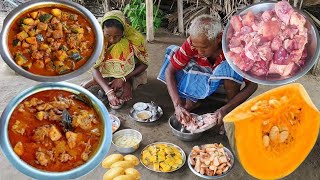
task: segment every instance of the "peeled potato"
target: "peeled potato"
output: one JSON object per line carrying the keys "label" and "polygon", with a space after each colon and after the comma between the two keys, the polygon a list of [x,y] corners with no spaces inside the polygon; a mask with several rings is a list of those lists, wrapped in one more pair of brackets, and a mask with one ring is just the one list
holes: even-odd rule
{"label": "peeled potato", "polygon": [[113,163],[111,166],[111,168],[117,167],[121,167],[125,169],[129,168],[133,168],[134,166],[134,164],[130,161],[120,161]]}
{"label": "peeled potato", "polygon": [[104,159],[102,163],[102,167],[106,168],[110,168],[113,163],[114,165],[114,163],[119,161],[123,161],[123,155],[119,154],[112,154],[108,156]]}
{"label": "peeled potato", "polygon": [[130,155],[125,155],[124,158],[125,161],[131,161],[136,167],[139,163],[139,160],[136,156],[132,155],[128,154]]}
{"label": "peeled potato", "polygon": [[112,180],[135,180],[134,176],[130,175],[121,175],[116,177]]}
{"label": "peeled potato", "polygon": [[139,171],[133,168],[127,168],[125,171],[125,175],[130,175],[134,176],[136,180],[140,179],[140,175]]}
{"label": "peeled potato", "polygon": [[103,180],[112,180],[116,177],[122,175],[126,174],[125,173],[125,172],[124,168],[120,167],[114,167],[116,168],[112,168],[105,173],[103,177]]}

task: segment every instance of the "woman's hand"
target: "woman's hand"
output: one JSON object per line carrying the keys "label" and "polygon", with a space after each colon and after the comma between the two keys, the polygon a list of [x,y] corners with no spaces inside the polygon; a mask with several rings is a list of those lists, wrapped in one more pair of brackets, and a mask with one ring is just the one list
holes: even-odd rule
{"label": "woman's hand", "polygon": [[187,125],[189,121],[191,121],[192,118],[190,113],[184,108],[181,106],[179,105],[175,107],[175,115],[178,121],[185,126]]}
{"label": "woman's hand", "polygon": [[114,92],[113,91],[108,94],[107,95],[108,100],[111,105],[116,106],[120,105],[121,103],[120,99],[116,96]]}
{"label": "woman's hand", "polygon": [[120,89],[124,86],[124,82],[125,83],[123,79],[119,78],[115,79],[112,81],[112,82],[110,87],[116,91]]}
{"label": "woman's hand", "polygon": [[224,117],[227,113],[226,109],[223,107],[219,109],[214,112],[215,116],[216,114],[217,123],[218,125],[222,125],[223,123],[223,119]]}

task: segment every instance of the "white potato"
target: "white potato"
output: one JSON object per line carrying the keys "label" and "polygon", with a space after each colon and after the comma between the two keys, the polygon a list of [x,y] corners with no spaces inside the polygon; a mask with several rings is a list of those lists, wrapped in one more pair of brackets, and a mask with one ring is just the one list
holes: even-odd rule
{"label": "white potato", "polygon": [[113,163],[111,166],[111,168],[117,167],[121,167],[125,169],[129,168],[133,168],[134,166],[134,164],[130,161],[120,161]]}
{"label": "white potato", "polygon": [[116,177],[122,175],[126,174],[125,173],[125,170],[121,167],[114,167],[116,168],[112,168],[105,173],[103,177],[103,180],[112,180]]}
{"label": "white potato", "polygon": [[131,161],[136,167],[139,163],[139,160],[136,156],[129,154],[127,155],[125,155],[124,158],[125,161]]}
{"label": "white potato", "polygon": [[119,154],[112,154],[108,156],[102,161],[102,167],[106,168],[110,168],[113,163],[114,165],[114,163],[119,161],[123,161],[123,155]]}
{"label": "white potato", "polygon": [[127,168],[125,171],[125,175],[130,175],[134,176],[136,180],[140,179],[140,175],[139,171],[133,168]]}

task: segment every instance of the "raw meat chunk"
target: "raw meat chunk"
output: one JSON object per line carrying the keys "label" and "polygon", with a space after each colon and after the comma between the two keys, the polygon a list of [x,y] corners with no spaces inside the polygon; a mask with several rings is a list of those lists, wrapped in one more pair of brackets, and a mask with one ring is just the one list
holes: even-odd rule
{"label": "raw meat chunk", "polygon": [[275,4],[275,12],[278,17],[286,24],[289,24],[291,14],[293,13],[293,9],[289,3],[286,1],[284,0]]}

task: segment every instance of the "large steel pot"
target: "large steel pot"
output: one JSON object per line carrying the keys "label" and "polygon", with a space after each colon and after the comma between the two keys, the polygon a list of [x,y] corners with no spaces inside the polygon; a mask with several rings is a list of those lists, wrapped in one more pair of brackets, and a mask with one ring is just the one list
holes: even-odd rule
{"label": "large steel pot", "polygon": [[[112,136],[112,128],[111,122],[108,111],[101,101],[97,99],[94,95],[87,90],[77,85],[69,83],[63,82],[54,83],[43,83],[32,87],[22,92],[12,99],[6,107],[1,116],[0,123],[0,145],[4,155],[10,162],[13,166],[21,172],[35,179],[70,179],[77,178],[84,175],[88,173],[101,163],[101,162],[107,153],[110,147]],[[51,172],[40,170],[31,166],[19,158],[19,156],[14,152],[9,140],[8,133],[8,129],[10,117],[14,110],[23,100],[31,95],[46,90],[62,90],[70,92],[77,94],[82,93],[88,96],[91,100],[92,104],[103,123],[104,128],[104,132],[101,136],[100,144],[94,155],[84,164],[76,168],[72,169],[68,171],[60,172]]]}
{"label": "large steel pot", "polygon": [[[243,77],[251,81],[255,82],[259,84],[270,85],[280,85],[289,83],[298,79],[307,73],[314,65],[318,59],[320,55],[320,45],[319,33],[316,27],[310,17],[300,10],[295,8],[295,12],[296,11],[304,16],[306,20],[306,24],[305,26],[308,30],[308,42],[306,45],[308,51],[308,55],[305,63],[294,75],[290,76],[283,77],[275,76],[269,76],[265,77],[254,75],[250,73],[240,70],[227,55],[227,52],[229,52],[229,46],[228,48],[230,33],[232,33],[232,28],[230,28],[230,21],[225,28],[222,39],[222,45],[223,51],[226,56],[226,59],[232,68],[234,70]],[[275,2],[262,2],[260,3],[254,4],[243,9],[237,12],[235,15],[243,15],[250,11],[256,14],[257,13],[274,8]]]}
{"label": "large steel pot", "polygon": [[[0,48],[0,53],[2,57],[9,67],[19,74],[25,77],[36,81],[47,82],[54,82],[66,80],[76,77],[87,71],[91,68],[98,58],[102,50],[103,44],[103,34],[102,29],[97,20],[91,12],[87,9],[81,5],[70,0],[33,0],[28,2],[24,3],[17,7],[7,15],[3,23],[3,27],[0,36],[1,43]],[[93,31],[95,34],[95,48],[91,56],[84,65],[83,65],[78,69],[69,73],[57,76],[46,76],[34,74],[27,71],[23,69],[23,68],[16,64],[8,48],[8,33],[10,29],[11,24],[22,14],[27,11],[34,8],[41,7],[50,7],[53,6],[60,6],[69,8],[74,10],[80,14],[84,15],[92,25]]]}

